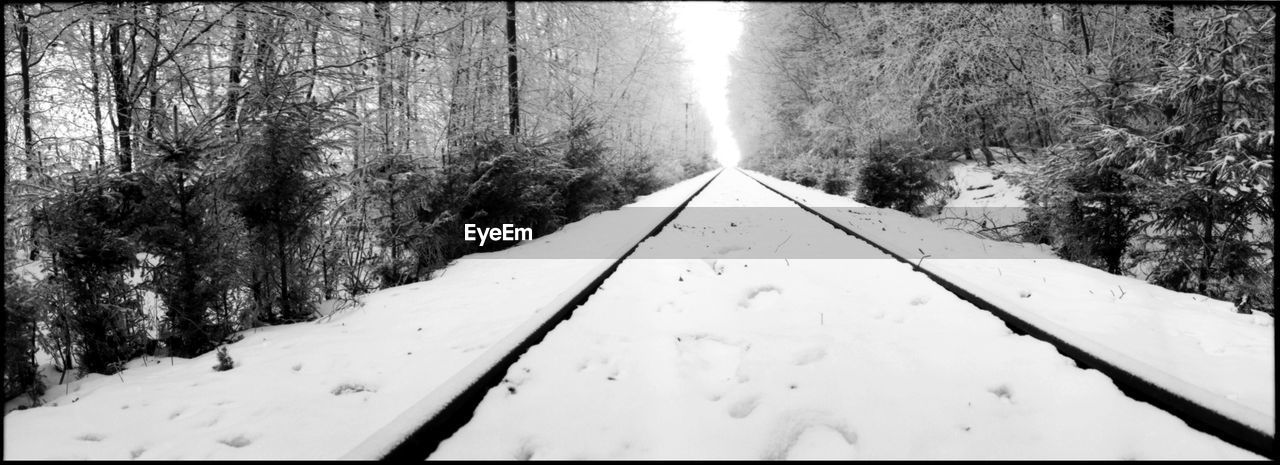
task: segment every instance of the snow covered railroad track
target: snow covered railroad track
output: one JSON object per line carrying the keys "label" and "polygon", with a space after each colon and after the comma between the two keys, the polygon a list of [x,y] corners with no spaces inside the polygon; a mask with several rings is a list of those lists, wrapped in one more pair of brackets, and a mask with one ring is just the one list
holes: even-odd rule
{"label": "snow covered railroad track", "polygon": [[[829,251],[834,256],[871,256],[879,253],[868,243],[857,241],[738,171],[728,171],[693,199],[688,208],[658,235],[648,238],[574,314],[516,360],[499,383],[491,384],[470,421],[436,448],[430,458],[744,458],[1250,458],[1251,453],[1195,429],[1167,412],[1127,397],[1105,375],[1081,368],[1042,340],[1012,333],[1003,322],[888,255],[865,259],[755,259],[749,251],[763,244],[794,257]],[[670,258],[670,250],[697,250],[699,246],[713,250],[715,258]],[[785,207],[765,211],[734,207]]]}
{"label": "snow covered railroad track", "polygon": [[1250,411],[1224,402],[1212,393],[1178,379],[1163,375],[1159,370],[1073,334],[1063,328],[1015,309],[1002,307],[921,265],[924,260],[914,261],[858,232],[828,213],[831,208],[813,208],[753,176],[747,175],[758,183],[833,226],[906,264],[962,299],[997,316],[1018,333],[1029,335],[1049,343],[1081,367],[1095,369],[1110,377],[1124,393],[1137,400],[1150,403],[1173,414],[1198,430],[1206,432],[1237,446],[1272,459],[1277,457],[1274,429],[1264,431],[1255,426],[1260,422],[1266,422],[1268,418],[1259,418]]}
{"label": "snow covered railroad track", "polygon": [[483,355],[460,371],[425,398],[418,402],[344,456],[348,459],[422,459],[435,450],[439,443],[468,421],[489,387],[496,385],[516,359],[530,347],[536,344],[560,322],[570,317],[573,310],[583,304],[643,241],[659,233],[669,223],[696,197],[721,174],[722,170],[710,176],[707,181],[661,219],[642,237],[622,252],[610,263],[589,274],[536,312],[535,316],[488,349]]}

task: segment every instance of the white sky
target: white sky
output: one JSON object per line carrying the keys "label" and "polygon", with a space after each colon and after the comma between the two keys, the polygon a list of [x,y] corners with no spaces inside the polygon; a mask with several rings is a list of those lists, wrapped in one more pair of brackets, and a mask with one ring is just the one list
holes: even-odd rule
{"label": "white sky", "polygon": [[727,96],[727,86],[729,74],[728,56],[737,46],[742,27],[740,19],[740,7],[722,2],[675,2],[672,6],[676,16],[676,24],[685,45],[685,54],[692,62],[694,81],[693,85],[702,106],[707,111],[712,127],[712,136],[715,147],[714,157],[725,167],[737,166],[740,156],[738,146],[729,127]]}

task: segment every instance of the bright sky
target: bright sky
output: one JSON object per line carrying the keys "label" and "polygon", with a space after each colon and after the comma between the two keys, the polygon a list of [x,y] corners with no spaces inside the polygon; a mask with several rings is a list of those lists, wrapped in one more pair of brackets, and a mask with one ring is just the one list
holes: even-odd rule
{"label": "bright sky", "polygon": [[729,72],[729,54],[736,48],[742,28],[740,6],[719,2],[677,2],[672,5],[676,15],[676,25],[682,36],[685,46],[685,55],[691,60],[694,77],[694,87],[702,107],[707,111],[712,127],[712,137],[715,143],[714,157],[725,167],[737,166],[740,156],[738,146],[729,127],[727,92]]}

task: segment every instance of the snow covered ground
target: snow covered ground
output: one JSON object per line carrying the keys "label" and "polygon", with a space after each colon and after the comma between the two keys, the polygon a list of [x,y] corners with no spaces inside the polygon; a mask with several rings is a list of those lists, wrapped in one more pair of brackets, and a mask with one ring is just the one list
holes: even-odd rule
{"label": "snow covered ground", "polygon": [[[261,328],[244,332],[244,340],[227,346],[236,368],[221,373],[211,370],[216,358],[212,352],[192,359],[133,360],[119,376],[90,375],[47,392],[42,407],[8,413],[4,419],[4,459],[234,459],[259,458],[330,459],[342,456],[429,393],[525,321],[546,302],[607,260],[598,258],[568,259],[518,259],[524,254],[538,257],[537,248],[569,249],[565,244],[591,244],[596,247],[630,247],[639,237],[597,235],[598,230],[618,228],[619,221],[643,237],[639,225],[653,215],[612,212],[597,213],[558,232],[502,252],[465,256],[432,280],[363,295],[361,305],[316,322]],[[675,207],[714,174],[708,173],[637,200],[635,207]],[[645,208],[644,212],[659,213],[664,208]]]}
{"label": "snow covered ground", "polygon": [[[799,209],[717,208],[721,218],[680,216],[659,235],[643,243],[636,256],[669,256],[658,249],[710,243],[723,249],[725,258],[639,259],[624,262],[601,290],[511,367],[504,382],[490,391],[471,421],[438,449],[431,459],[553,459],[612,458],[679,459],[874,458],[1252,458],[1251,454],[1191,428],[1168,413],[1124,396],[1105,375],[1080,369],[1045,342],[1011,333],[998,319],[956,297],[894,259],[745,259],[728,257],[759,245],[759,239],[794,231],[797,235],[781,246],[801,255],[810,247],[871,248]],[[734,170],[714,181],[690,206],[781,206],[791,204]]]}
{"label": "snow covered ground", "polygon": [[[762,458],[845,457],[1238,458],[1252,455],[1187,427],[1165,412],[1123,396],[1106,377],[1079,369],[1045,343],[1011,334],[998,319],[956,298],[892,259],[751,259],[751,250],[763,247],[793,257],[874,255],[865,245],[796,208],[721,208],[699,208],[645,243],[589,301],[517,362],[502,385],[491,391],[473,421],[440,448],[435,457]],[[540,308],[609,260],[594,252],[578,258],[546,259],[579,245],[607,251],[626,247],[661,208],[650,213],[604,212],[507,251],[464,257],[431,281],[379,291],[322,321],[253,330],[228,349],[237,367],[214,373],[212,353],[192,359],[135,360],[118,376],[93,375],[48,392],[45,406],[5,415],[4,459],[197,459],[272,458],[327,459],[344,456],[447,387],[504,341],[538,317]],[[965,277],[992,299],[1004,297],[1047,322],[1068,328],[1093,342],[1272,418],[1274,410],[1273,326],[1269,316],[1234,314],[1229,303],[1169,291],[1052,258],[1042,248],[982,240],[895,212],[856,207],[852,201],[776,180],[767,181],[783,190],[848,211],[848,221],[889,240],[928,266]],[[737,172],[725,171],[690,207],[787,207],[792,205]],[[710,177],[708,173],[637,201],[633,206],[674,207]],[[701,245],[697,258],[672,259],[670,250]]]}
{"label": "snow covered ground", "polygon": [[958,231],[942,229],[935,223],[892,210],[871,208],[847,198],[830,195],[792,183],[757,175],[760,179],[845,224],[938,275],[973,291],[976,295],[1055,335],[1187,398],[1274,436],[1275,422],[1275,331],[1273,318],[1265,313],[1237,314],[1232,304],[1193,294],[1170,291],[1134,278],[1113,275],[1090,267],[1056,258],[1046,247],[986,240]]}
{"label": "snow covered ground", "polygon": [[[1012,177],[1026,174],[1032,169],[1027,164],[1006,162],[988,166],[983,161],[971,160],[951,162],[948,167],[953,177],[947,183],[954,197],[945,200],[940,211],[930,217],[936,223],[945,227],[982,234],[990,238],[1004,237],[1014,231],[1000,227],[1024,220],[1026,202],[1019,198],[1023,193],[1022,188],[1012,182]],[[1005,149],[998,147],[989,148],[1000,157]]]}

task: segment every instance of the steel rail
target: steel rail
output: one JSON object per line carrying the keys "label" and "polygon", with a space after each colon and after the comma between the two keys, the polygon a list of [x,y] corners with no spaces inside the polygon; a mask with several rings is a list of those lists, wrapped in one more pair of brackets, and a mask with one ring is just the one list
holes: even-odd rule
{"label": "steel rail", "polygon": [[746,171],[738,170],[753,180],[838,229],[860,240],[903,263],[907,264],[959,298],[995,315],[1014,331],[1050,343],[1061,353],[1083,368],[1092,368],[1111,378],[1122,392],[1133,399],[1149,403],[1179,418],[1193,428],[1216,437],[1224,441],[1273,460],[1277,458],[1274,436],[1193,400],[1121,367],[1054,334],[946,279],[882,245],[835,219],[830,217],[771,186]]}
{"label": "steel rail", "polygon": [[454,434],[471,419],[476,409],[490,390],[501,383],[510,367],[530,348],[537,344],[556,326],[570,317],[575,309],[585,303],[629,256],[633,254],[642,242],[656,235],[681,213],[691,201],[722,173],[720,169],[622,254],[587,281],[567,290],[538,311],[527,321],[420,401],[413,405],[345,455],[343,459],[423,460],[436,450],[440,444]]}

